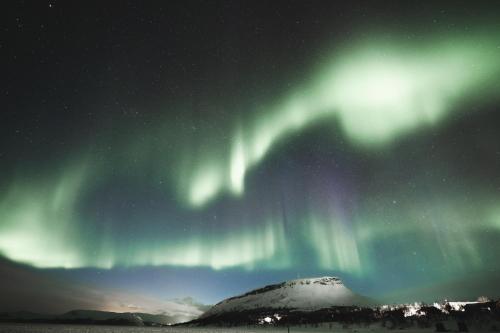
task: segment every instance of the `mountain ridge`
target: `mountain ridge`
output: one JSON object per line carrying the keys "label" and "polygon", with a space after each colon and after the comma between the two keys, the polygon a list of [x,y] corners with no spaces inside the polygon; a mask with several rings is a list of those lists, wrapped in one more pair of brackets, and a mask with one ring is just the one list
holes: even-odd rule
{"label": "mountain ridge", "polygon": [[43,314],[25,311],[5,312],[0,312],[0,322],[54,323],[73,324],[88,324],[111,325],[144,326],[156,326],[171,325],[179,322],[175,317],[164,314],[153,314],[138,312],[115,312],[95,310],[76,309],[60,314]]}

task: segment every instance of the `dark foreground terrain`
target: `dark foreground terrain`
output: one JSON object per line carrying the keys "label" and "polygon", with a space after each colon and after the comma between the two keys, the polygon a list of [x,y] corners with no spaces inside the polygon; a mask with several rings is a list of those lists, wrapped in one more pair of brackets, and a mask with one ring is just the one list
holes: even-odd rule
{"label": "dark foreground terrain", "polygon": [[500,331],[500,301],[486,301],[466,304],[454,302],[430,305],[421,304],[409,305],[387,306],[368,308],[349,306],[343,307],[339,306],[313,311],[280,310],[274,309],[260,309],[223,313],[194,320],[178,326],[203,327],[207,326],[222,327],[235,327],[248,326],[260,324],[265,326],[284,327],[313,328],[325,327],[331,329],[338,327],[359,329],[363,327],[368,328],[378,327],[389,330],[395,330],[430,329],[438,332],[453,331],[469,331],[473,330],[486,331]]}
{"label": "dark foreground terrain", "polygon": [[[90,326],[84,325],[64,325],[60,324],[56,325],[44,324],[6,324],[0,324],[0,333],[151,333],[155,332],[174,333],[270,333],[287,333],[289,328],[272,326],[262,327],[213,328],[161,327],[140,327],[102,326],[94,325]],[[291,333],[333,333],[337,332],[354,333],[354,332],[361,333],[398,332],[414,333],[435,332],[433,328],[422,329],[418,328],[406,329],[402,330],[396,329],[391,330],[378,326],[369,326],[365,327],[359,326],[343,327],[336,325],[331,326],[327,325],[319,325],[315,327],[302,326],[298,327],[292,326],[289,331]],[[469,332],[489,332],[484,330],[472,330]],[[450,331],[458,332],[455,329]]]}

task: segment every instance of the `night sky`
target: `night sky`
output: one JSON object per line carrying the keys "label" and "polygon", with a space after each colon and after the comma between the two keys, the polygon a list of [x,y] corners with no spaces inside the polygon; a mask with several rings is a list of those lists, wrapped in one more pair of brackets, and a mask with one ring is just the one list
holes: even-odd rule
{"label": "night sky", "polygon": [[[0,289],[10,291],[0,302],[0,308],[62,311],[77,307],[122,310],[114,298],[163,301],[186,297],[208,304],[262,285],[300,277],[327,275],[340,276],[350,288],[361,294],[396,301],[423,299],[492,297],[500,295],[500,203],[500,8],[496,3],[464,2],[248,1],[74,2],[54,1],[10,1],[3,6],[0,23],[1,84],[0,94],[0,272],[17,272],[0,275]],[[61,298],[57,308],[45,307],[54,294]]]}

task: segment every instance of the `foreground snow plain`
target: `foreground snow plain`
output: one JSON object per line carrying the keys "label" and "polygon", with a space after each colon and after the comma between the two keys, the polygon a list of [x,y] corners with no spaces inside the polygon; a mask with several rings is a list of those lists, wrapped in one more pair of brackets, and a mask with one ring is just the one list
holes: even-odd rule
{"label": "foreground snow plain", "polygon": [[[133,327],[85,325],[23,324],[6,324],[4,323],[0,325],[0,333],[151,333],[155,332],[160,333],[280,333],[278,332],[288,333],[287,328],[281,327],[249,327],[219,328],[215,327],[207,328],[162,327]],[[330,328],[327,326],[318,328],[308,327],[290,327],[290,333],[377,333],[381,332],[406,333],[418,333],[435,332],[435,328],[419,329],[389,330],[384,328],[375,326],[371,327],[353,327],[349,328],[335,327]],[[473,329],[468,332],[484,332],[488,331],[474,330]],[[448,332],[456,332],[457,330],[452,329]]]}

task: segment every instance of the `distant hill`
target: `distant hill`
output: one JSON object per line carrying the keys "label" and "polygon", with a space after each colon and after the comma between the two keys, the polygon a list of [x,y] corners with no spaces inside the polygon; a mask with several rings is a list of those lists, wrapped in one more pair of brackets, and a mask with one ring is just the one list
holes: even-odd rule
{"label": "distant hill", "polygon": [[119,313],[102,311],[88,310],[73,310],[60,315],[49,315],[26,312],[22,312],[0,313],[0,322],[50,323],[73,324],[119,325],[132,326],[157,326],[170,325],[177,322],[176,318],[160,314],[134,313]]}

